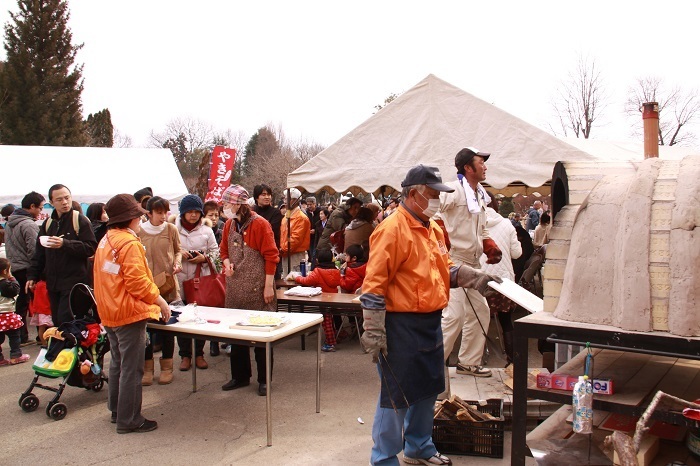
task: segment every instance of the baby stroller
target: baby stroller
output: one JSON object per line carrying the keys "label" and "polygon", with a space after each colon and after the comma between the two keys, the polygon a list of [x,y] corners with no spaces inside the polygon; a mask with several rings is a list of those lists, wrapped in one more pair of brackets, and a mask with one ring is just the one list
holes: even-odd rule
{"label": "baby stroller", "polygon": [[[35,375],[29,387],[20,395],[19,404],[24,412],[33,412],[39,407],[39,398],[31,392],[35,387],[54,392],[55,396],[49,402],[46,407],[45,414],[55,420],[62,420],[67,414],[67,406],[59,401],[66,384],[87,389],[96,392],[100,391],[108,380],[102,369],[104,356],[109,350],[109,342],[106,334],[101,326],[92,289],[88,285],[80,283],[73,286],[69,298],[70,309],[74,319],[48,331],[52,333],[48,340],[47,348],[42,348],[32,367]],[[63,378],[57,388],[39,383],[39,377],[54,378]]]}

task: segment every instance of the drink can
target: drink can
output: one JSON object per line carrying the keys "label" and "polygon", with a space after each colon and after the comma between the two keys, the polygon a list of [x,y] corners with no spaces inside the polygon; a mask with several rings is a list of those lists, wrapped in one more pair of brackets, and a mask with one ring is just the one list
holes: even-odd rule
{"label": "drink can", "polygon": [[306,272],[306,263],[305,261],[301,261],[300,264],[300,272],[303,277],[306,277],[307,273]]}

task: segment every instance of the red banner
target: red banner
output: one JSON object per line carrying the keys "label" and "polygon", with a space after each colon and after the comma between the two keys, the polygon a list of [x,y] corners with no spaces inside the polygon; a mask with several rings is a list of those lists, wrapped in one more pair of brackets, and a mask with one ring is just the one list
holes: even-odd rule
{"label": "red banner", "polygon": [[225,148],[222,146],[214,146],[210,160],[210,168],[208,184],[208,192],[205,198],[205,202],[212,201],[220,202],[222,195],[226,188],[230,185],[236,153],[235,149],[231,148]]}

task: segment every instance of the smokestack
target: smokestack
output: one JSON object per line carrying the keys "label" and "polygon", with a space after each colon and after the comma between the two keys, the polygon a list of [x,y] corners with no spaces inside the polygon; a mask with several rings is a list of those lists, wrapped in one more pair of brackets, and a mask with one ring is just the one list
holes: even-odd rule
{"label": "smokestack", "polygon": [[644,158],[658,158],[659,152],[658,137],[659,139],[659,110],[657,102],[648,102],[642,104],[644,139]]}

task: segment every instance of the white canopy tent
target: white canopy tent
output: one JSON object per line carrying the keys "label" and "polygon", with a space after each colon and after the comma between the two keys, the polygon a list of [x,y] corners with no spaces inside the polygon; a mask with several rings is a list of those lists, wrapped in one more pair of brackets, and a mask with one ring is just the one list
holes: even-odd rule
{"label": "white canopy tent", "polygon": [[0,206],[9,203],[19,205],[24,195],[34,190],[46,196],[50,187],[58,183],[66,185],[71,191],[74,200],[86,204],[97,202],[105,202],[117,193],[133,193],[147,186],[151,187],[155,195],[168,199],[171,203],[176,202],[188,193],[185,185],[170,150],[164,149],[24,146],[12,146],[0,145],[0,161],[4,175],[0,190]]}
{"label": "white canopy tent", "polygon": [[314,192],[324,189],[330,192],[362,191],[380,195],[383,184],[400,191],[400,184],[409,168],[420,163],[439,167],[444,181],[455,178],[454,156],[462,147],[473,146],[493,154],[488,162],[487,183],[495,188],[503,188],[512,183],[519,182],[531,187],[538,187],[550,180],[555,162],[562,160],[594,160],[593,156],[478,98],[434,76],[429,75],[352,131],[309,161],[288,175],[287,185]]}

